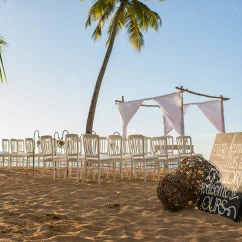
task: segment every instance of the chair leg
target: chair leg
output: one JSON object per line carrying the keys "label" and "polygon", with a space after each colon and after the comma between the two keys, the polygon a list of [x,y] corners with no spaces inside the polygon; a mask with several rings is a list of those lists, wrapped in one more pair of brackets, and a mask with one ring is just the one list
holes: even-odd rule
{"label": "chair leg", "polygon": [[77,159],[76,172],[76,183],[80,182],[79,181],[79,170],[78,161]]}
{"label": "chair leg", "polygon": [[144,182],[146,182],[146,172],[145,161],[143,161],[143,170]]}
{"label": "chair leg", "polygon": [[130,173],[129,180],[132,178],[133,174],[133,160],[131,160],[131,168]]}
{"label": "chair leg", "polygon": [[121,175],[121,180],[123,180],[123,161],[121,159],[120,163]]}
{"label": "chair leg", "polygon": [[101,182],[100,179],[100,164],[98,164],[98,182],[99,186]]}
{"label": "chair leg", "polygon": [[95,181],[95,180],[96,172],[95,174],[96,170],[94,168],[93,170],[93,181]]}
{"label": "chair leg", "polygon": [[73,161],[72,163],[71,161],[69,168],[69,170],[67,170],[69,173],[69,178],[71,178],[72,174]]}
{"label": "chair leg", "polygon": [[[56,178],[55,174],[56,162],[54,161],[52,162],[53,168],[53,180],[57,179]],[[59,173],[59,168],[58,171]]]}
{"label": "chair leg", "polygon": [[113,177],[115,183],[116,180],[116,161],[114,161],[113,164]]}
{"label": "chair leg", "polygon": [[80,179],[82,179],[83,171],[82,160],[80,163]]}
{"label": "chair leg", "polygon": [[160,162],[159,161],[157,162],[158,168],[158,178],[160,181]]}
{"label": "chair leg", "polygon": [[82,183],[84,183],[85,178],[87,170],[87,164],[88,163],[84,162],[84,170],[83,174]]}

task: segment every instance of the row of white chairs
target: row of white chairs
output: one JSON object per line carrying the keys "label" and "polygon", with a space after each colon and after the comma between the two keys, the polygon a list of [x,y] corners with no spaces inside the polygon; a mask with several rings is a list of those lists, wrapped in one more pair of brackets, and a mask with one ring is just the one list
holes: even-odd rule
{"label": "row of white chairs", "polygon": [[[164,172],[169,171],[169,165],[173,164],[177,165],[181,159],[190,156],[202,156],[193,152],[192,140],[190,136],[180,136],[176,138],[177,148],[178,153],[174,153],[173,136],[163,136],[150,138],[142,135],[131,135],[127,138],[123,138],[118,135],[111,135],[106,138],[91,134],[84,134],[81,139],[77,134],[67,134],[65,137],[65,145],[64,149],[57,151],[56,143],[51,136],[41,136],[41,143],[40,152],[35,152],[33,156],[43,161],[43,175],[48,163],[52,165],[53,173],[53,179],[55,179],[57,170],[59,176],[62,165],[65,171],[64,175],[65,179],[67,175],[71,176],[72,170],[76,168],[76,181],[78,182],[81,176],[83,183],[87,174],[92,168],[94,179],[97,172],[98,178],[98,183],[100,184],[100,178],[101,168],[105,168],[108,176],[111,167],[113,170],[113,178],[115,182],[117,170],[119,173],[122,180],[123,178],[123,169],[128,176],[127,170],[130,169],[129,180],[133,175],[137,177],[137,169],[143,172],[144,181],[146,181],[147,171],[153,169],[153,177],[158,170],[158,177],[160,180],[160,168],[164,167]],[[35,145],[33,139],[25,138],[25,146],[26,152],[24,152],[24,140],[10,139],[11,154],[9,150],[9,140],[5,139],[2,140],[2,151],[0,155],[3,159],[4,166],[4,158],[8,158],[10,168],[14,161],[17,169],[20,158],[23,164],[26,159],[26,166],[29,168]]]}

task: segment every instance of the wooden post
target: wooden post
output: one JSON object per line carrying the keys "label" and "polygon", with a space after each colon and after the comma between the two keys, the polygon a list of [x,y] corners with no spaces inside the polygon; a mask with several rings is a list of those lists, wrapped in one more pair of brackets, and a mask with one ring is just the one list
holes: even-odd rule
{"label": "wooden post", "polygon": [[222,118],[221,116],[222,120],[221,119],[222,122],[222,127],[223,133],[227,132],[225,130],[225,126],[224,113],[223,98],[222,94],[220,97],[221,98],[220,102],[221,100],[221,114]]}
{"label": "wooden post", "polygon": [[[186,135],[185,134],[185,129],[184,120],[184,116],[183,101],[183,91],[181,91],[181,115],[182,127],[182,131],[181,129],[182,133],[182,136]],[[181,89],[183,89],[183,86],[181,86]]]}

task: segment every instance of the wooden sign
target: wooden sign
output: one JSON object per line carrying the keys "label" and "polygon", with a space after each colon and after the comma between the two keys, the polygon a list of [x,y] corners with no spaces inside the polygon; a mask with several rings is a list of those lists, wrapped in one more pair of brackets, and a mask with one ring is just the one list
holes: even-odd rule
{"label": "wooden sign", "polygon": [[217,134],[211,153],[210,158],[211,164],[211,168],[203,185],[198,203],[198,208],[202,210],[206,211],[210,213],[215,213],[228,218],[232,219],[233,221],[237,221],[239,211],[242,198],[242,132],[237,133],[231,133]]}

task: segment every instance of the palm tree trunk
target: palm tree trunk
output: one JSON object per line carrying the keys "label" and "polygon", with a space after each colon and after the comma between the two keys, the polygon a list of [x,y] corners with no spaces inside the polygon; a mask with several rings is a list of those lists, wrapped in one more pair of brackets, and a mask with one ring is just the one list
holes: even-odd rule
{"label": "palm tree trunk", "polygon": [[113,29],[110,40],[104,60],[98,76],[93,94],[89,110],[86,126],[86,133],[92,133],[94,119],[96,107],[100,90],[100,89],[102,82],[106,69],[113,47],[116,35],[118,24],[119,18],[124,8],[124,3],[125,2],[121,1],[115,20]]}

